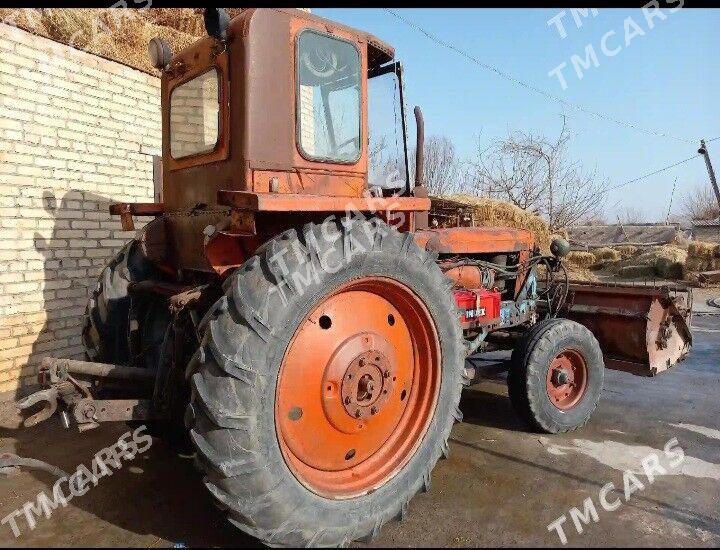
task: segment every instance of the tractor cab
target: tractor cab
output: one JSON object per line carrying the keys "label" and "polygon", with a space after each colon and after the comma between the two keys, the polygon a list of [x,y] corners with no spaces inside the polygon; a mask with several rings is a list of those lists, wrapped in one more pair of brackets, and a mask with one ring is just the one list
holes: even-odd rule
{"label": "tractor cab", "polygon": [[367,186],[368,162],[368,77],[389,70],[396,71],[393,48],[370,35],[295,9],[248,9],[230,21],[217,37],[210,36],[177,53],[163,69],[162,80],[163,151],[164,167],[163,196],[167,211],[191,208],[200,203],[211,205],[233,204],[234,192],[261,194],[307,194],[328,197],[362,197]]}
{"label": "tractor cab", "polygon": [[[222,10],[206,10],[207,36],[174,55],[160,38],[149,44],[152,63],[162,71],[161,96],[163,139],[162,205],[115,205],[117,214],[163,214],[163,221],[146,231],[158,250],[171,252],[163,260],[169,268],[224,273],[241,264],[258,245],[287,228],[337,211],[373,212],[386,219],[395,214],[402,230],[413,230],[416,212],[427,212],[431,203],[420,189],[415,197],[409,175],[401,65],[393,61],[394,49],[373,36],[297,9],[248,9],[229,21]],[[368,79],[392,73],[398,80],[404,178],[395,178],[395,188],[368,188]],[[220,224],[223,229],[209,238],[202,230]],[[166,235],[180,235],[170,241]]]}

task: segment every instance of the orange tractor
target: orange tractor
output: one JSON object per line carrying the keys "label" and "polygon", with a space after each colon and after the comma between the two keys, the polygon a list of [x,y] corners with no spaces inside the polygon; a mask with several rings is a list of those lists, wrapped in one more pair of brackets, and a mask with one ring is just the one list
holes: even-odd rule
{"label": "orange tractor", "polygon": [[[28,413],[27,426],[45,419],[59,409],[63,423],[86,430],[108,421],[141,422],[176,445],[191,445],[208,489],[235,526],[272,545],[341,545],[377,534],[386,521],[405,516],[410,499],[420,490],[429,490],[432,467],[447,453],[452,423],[461,420],[460,391],[475,377],[464,361],[469,354],[491,350],[512,350],[508,374],[509,394],[515,409],[531,428],[555,434],[585,425],[600,399],[605,367],[654,376],[687,355],[692,340],[687,325],[691,295],[681,289],[580,284],[569,282],[562,261],[570,246],[560,239],[553,243],[551,255],[542,255],[529,231],[500,228],[464,227],[461,219],[450,229],[434,225],[423,181],[423,123],[418,108],[415,178],[410,182],[401,69],[390,46],[370,35],[301,11],[288,9],[247,9],[231,20],[222,9],[205,10],[206,37],[175,55],[161,39],[150,41],[150,56],[162,75],[163,170],[162,203],[111,205],[129,231],[136,215],[154,217],[102,272],[87,309],[84,337],[88,360],[45,359],[38,375],[45,388],[19,404]],[[398,81],[406,177],[399,183],[377,187],[368,183],[368,81],[386,74]]]}

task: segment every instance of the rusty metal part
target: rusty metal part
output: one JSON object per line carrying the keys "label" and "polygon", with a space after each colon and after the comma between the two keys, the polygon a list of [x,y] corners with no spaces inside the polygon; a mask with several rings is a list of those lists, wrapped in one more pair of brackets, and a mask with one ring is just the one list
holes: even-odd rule
{"label": "rusty metal part", "polygon": [[72,411],[74,418],[78,424],[125,421],[138,420],[145,420],[158,417],[152,413],[152,404],[150,400],[136,399],[100,400],[87,399],[83,399],[74,404]]}
{"label": "rusty metal part", "polygon": [[229,224],[227,232],[232,235],[253,236],[257,234],[257,230],[255,222],[255,216],[254,212],[235,209],[231,209]]}
{"label": "rusty metal part", "polygon": [[96,377],[113,378],[131,380],[152,380],[155,376],[155,371],[142,368],[121,366],[117,365],[67,359],[45,358],[42,362],[39,374],[39,378],[46,372],[52,371],[60,373],[61,377],[63,373],[71,373]]}
{"label": "rusty metal part", "polygon": [[454,228],[447,228],[419,230],[415,233],[415,241],[420,247],[430,251],[445,254],[466,254],[519,252],[523,250],[531,250],[534,246],[534,237],[530,231],[517,229],[503,228],[456,227]]}
{"label": "rusty metal part", "polygon": [[128,284],[128,292],[132,294],[155,294],[168,297],[169,301],[170,310],[176,312],[196,302],[201,297],[203,292],[208,286],[207,284],[199,285],[185,285],[164,281],[147,280]]}
{"label": "rusty metal part", "polygon": [[583,397],[587,386],[588,370],[585,360],[581,353],[572,349],[565,349],[551,361],[546,378],[547,393],[551,403],[557,408],[564,411],[568,410],[577,405]]}
{"label": "rusty metal part", "polygon": [[[420,211],[413,214],[414,221],[414,225],[416,229],[427,229],[429,226],[429,213],[426,211]],[[413,190],[413,196],[420,198],[428,198],[429,196],[427,189],[424,185],[419,185],[421,186],[416,186]]]}
{"label": "rusty metal part", "polygon": [[83,431],[97,427],[100,422],[136,420],[163,417],[159,413],[151,409],[151,401],[135,399],[123,400],[94,400],[89,390],[90,383],[79,381],[73,378],[70,373],[98,378],[132,381],[155,380],[155,371],[145,369],[66,359],[45,358],[42,363],[38,375],[38,382],[48,387],[35,393],[15,404],[22,411],[27,411],[42,403],[44,408],[23,420],[25,426],[32,426],[51,417],[61,402],[64,406],[63,413],[67,426],[68,411],[78,424],[78,429]]}
{"label": "rusty metal part", "polygon": [[230,212],[230,216],[213,225],[207,226],[204,231],[205,236],[204,243],[204,253],[208,263],[216,273],[222,275],[229,270],[240,266],[246,260],[253,245],[257,240],[253,238],[257,235],[256,218],[255,212],[233,208]]}
{"label": "rusty metal part", "polygon": [[43,403],[43,409],[24,419],[23,424],[26,427],[31,427],[51,417],[57,409],[58,405],[58,390],[54,386],[46,389],[36,392],[21,400],[16,403],[17,408],[23,411],[28,410],[39,404]]}
{"label": "rusty metal part", "polygon": [[171,297],[187,291],[194,288],[192,285],[186,285],[164,281],[148,280],[133,282],[128,284],[128,292],[132,294],[157,294],[168,297]]}
{"label": "rusty metal part", "polygon": [[689,327],[692,298],[691,290],[685,287],[618,285],[595,283],[576,283],[570,285],[567,303],[560,315],[574,320],[584,325],[595,335],[603,352],[606,367],[644,376],[653,376],[666,370],[685,358],[692,344],[692,338]]}
{"label": "rusty metal part", "polygon": [[282,452],[288,466],[301,483],[322,496],[339,499],[364,494],[380,486],[409,460],[426,431],[436,405],[440,379],[440,351],[438,337],[432,318],[422,302],[412,290],[394,280],[382,278],[363,278],[343,285],[314,308],[297,329],[287,349],[280,371],[276,392],[276,426]]}
{"label": "rusty metal part", "polygon": [[109,211],[111,215],[119,215],[121,220],[122,228],[125,231],[130,231],[135,229],[133,215],[140,216],[158,216],[163,214],[165,206],[161,203],[116,203],[109,206]]}
{"label": "rusty metal part", "polygon": [[348,211],[373,212],[416,211],[427,211],[430,207],[429,199],[410,197],[357,197],[329,196],[305,194],[289,194],[257,193],[238,191],[221,190],[218,194],[218,204],[251,211],[292,212],[298,211],[311,212],[344,212]]}
{"label": "rusty metal part", "polygon": [[162,215],[165,211],[164,203],[114,203],[109,206],[109,212],[113,215],[121,215],[124,211],[137,216],[157,216]]}
{"label": "rusty metal part", "polygon": [[221,223],[229,217],[230,209],[226,208],[220,208],[197,208],[167,213],[164,218],[167,248],[167,261],[176,269],[187,269],[212,272],[213,270],[205,255],[205,235],[204,230],[209,226]]}

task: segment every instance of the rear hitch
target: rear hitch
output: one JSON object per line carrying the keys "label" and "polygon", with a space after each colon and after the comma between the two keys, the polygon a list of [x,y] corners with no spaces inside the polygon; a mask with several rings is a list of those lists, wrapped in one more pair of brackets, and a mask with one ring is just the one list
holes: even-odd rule
{"label": "rear hitch", "polygon": [[40,403],[44,403],[43,408],[39,411],[24,419],[23,426],[30,427],[48,419],[55,413],[58,407],[58,391],[56,387],[51,387],[46,389],[36,392],[16,403],[17,407],[22,411],[30,409]]}
{"label": "rear hitch", "polygon": [[43,408],[23,420],[24,427],[30,427],[48,419],[60,408],[63,427],[69,428],[71,418],[76,422],[79,431],[84,431],[98,427],[101,422],[155,419],[162,417],[153,409],[151,400],[131,399],[96,400],[89,391],[93,384],[75,378],[72,374],[94,378],[110,378],[131,381],[152,381],[155,377],[155,371],[145,369],[66,359],[45,358],[42,363],[38,373],[38,381],[46,387],[17,402],[16,406],[25,413],[41,404]]}

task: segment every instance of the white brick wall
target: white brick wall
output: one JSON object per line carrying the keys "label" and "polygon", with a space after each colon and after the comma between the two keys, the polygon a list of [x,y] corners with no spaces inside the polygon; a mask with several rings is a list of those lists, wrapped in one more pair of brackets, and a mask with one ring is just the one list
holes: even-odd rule
{"label": "white brick wall", "polygon": [[0,23],[0,395],[11,398],[19,386],[34,382],[35,369],[42,356],[79,357],[84,353],[80,338],[82,317],[89,293],[102,267],[133,234],[121,231],[119,220],[107,214],[110,201],[153,202],[153,161],[148,152],[155,152],[161,147],[160,87],[156,77]]}

